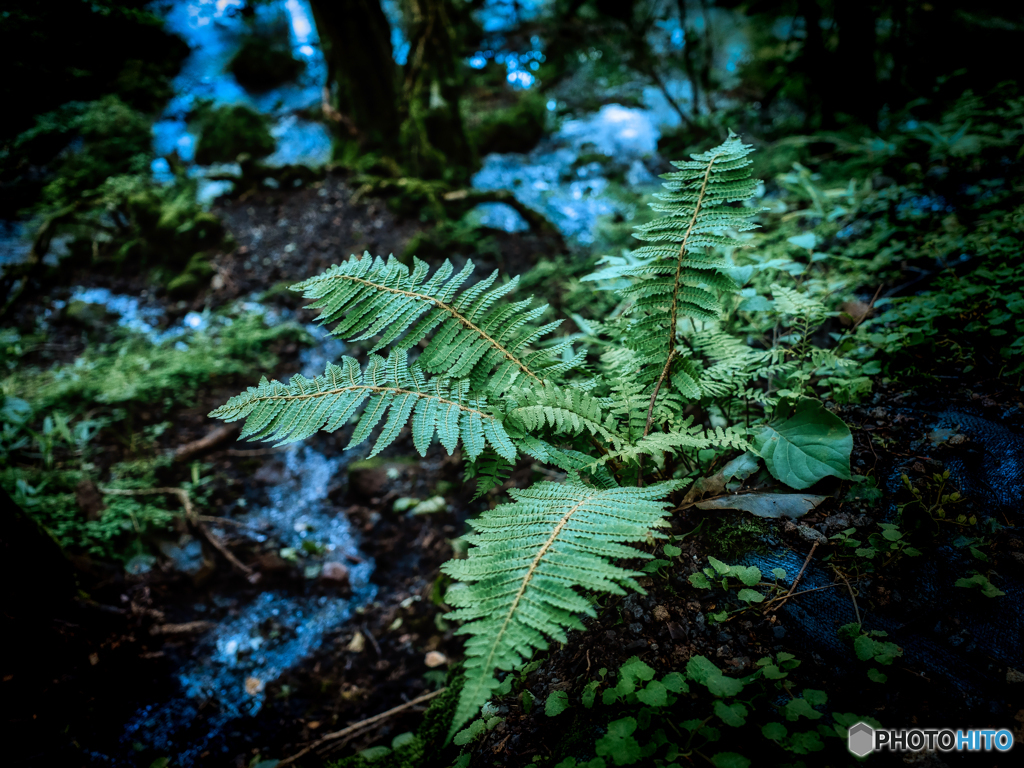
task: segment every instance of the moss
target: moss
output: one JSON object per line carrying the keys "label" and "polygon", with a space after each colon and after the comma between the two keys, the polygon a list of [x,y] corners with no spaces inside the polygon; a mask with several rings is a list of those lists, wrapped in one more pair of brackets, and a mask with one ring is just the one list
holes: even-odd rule
{"label": "moss", "polygon": [[184,271],[170,281],[167,286],[168,292],[172,298],[186,298],[194,295],[206,285],[216,270],[209,264],[209,255],[205,253],[197,253],[190,260]]}
{"label": "moss", "polygon": [[256,92],[266,91],[297,78],[305,68],[304,62],[295,58],[288,44],[287,36],[283,42],[263,35],[253,35],[245,40],[239,50],[229,64],[228,69],[242,86],[248,90]]}
{"label": "moss", "polygon": [[532,92],[524,92],[517,95],[514,103],[506,107],[481,111],[468,115],[467,124],[471,143],[478,154],[482,155],[493,152],[526,152],[535,146],[543,136],[547,113],[546,103],[542,95]]}
{"label": "moss", "polygon": [[274,151],[276,144],[269,131],[269,120],[245,105],[233,105],[216,108],[205,105],[196,110],[195,123],[200,135],[196,148],[196,162],[203,164],[222,162],[234,162],[240,153],[247,153],[253,157],[265,157]]}
{"label": "moss", "polygon": [[82,144],[76,149],[66,149],[56,176],[44,189],[43,198],[48,205],[63,206],[79,200],[84,192],[97,188],[109,177],[121,174],[146,172],[152,155],[152,137],[149,120],[128,106],[115,96],[108,96],[98,101],[79,105],[70,105],[60,114],[70,117],[68,128],[60,129],[55,124],[51,131],[45,115],[38,122],[35,130],[25,137],[24,144],[46,145],[48,138],[65,142],[75,135]]}

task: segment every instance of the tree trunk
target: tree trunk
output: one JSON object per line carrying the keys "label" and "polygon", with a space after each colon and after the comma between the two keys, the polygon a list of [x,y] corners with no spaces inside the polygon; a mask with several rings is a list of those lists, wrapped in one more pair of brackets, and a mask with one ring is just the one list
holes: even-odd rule
{"label": "tree trunk", "polygon": [[405,0],[403,6],[410,42],[409,58],[405,68],[402,96],[403,100],[402,150],[404,162],[413,174],[425,178],[441,178],[458,183],[465,180],[472,162],[472,152],[463,125],[460,108],[461,81],[456,46],[457,38],[447,0]]}
{"label": "tree trunk", "polygon": [[[833,127],[835,107],[833,95],[835,91],[835,84],[829,82],[828,59],[821,28],[822,11],[818,0],[798,0],[798,11],[805,21],[806,37],[800,53],[800,65],[806,77],[809,91],[806,95],[808,113],[806,129],[810,131],[817,127]],[[819,119],[816,126],[814,118]]]}
{"label": "tree trunk", "polygon": [[472,153],[462,122],[459,104],[461,85],[456,46],[457,37],[446,0],[403,0],[403,11],[411,50],[404,71],[394,62],[390,26],[378,0],[310,0],[328,68],[328,91],[325,97],[325,111],[338,123],[343,143],[342,156],[352,160],[364,152],[377,152],[398,162],[400,172],[424,178],[444,178],[458,184],[466,180],[472,161]]}
{"label": "tree trunk", "polygon": [[399,70],[393,59],[390,27],[378,0],[310,0],[328,70],[328,90],[335,120],[340,124],[342,136],[358,151],[378,151],[396,158],[399,154],[401,121],[399,87]]}
{"label": "tree trunk", "polygon": [[837,81],[839,101],[836,105],[836,111],[850,114],[870,125],[876,125],[879,105],[875,56],[876,42],[875,28],[877,11],[873,4],[850,0],[835,0],[833,14],[838,32],[838,42],[836,55]]}

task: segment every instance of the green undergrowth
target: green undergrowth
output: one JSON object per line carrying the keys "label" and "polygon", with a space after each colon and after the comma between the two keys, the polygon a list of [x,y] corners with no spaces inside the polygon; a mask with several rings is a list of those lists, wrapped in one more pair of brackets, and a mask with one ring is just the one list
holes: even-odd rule
{"label": "green undergrowth", "polygon": [[269,119],[245,105],[240,104],[215,107],[208,103],[199,105],[193,115],[193,122],[199,133],[195,156],[196,162],[205,165],[216,163],[234,163],[240,154],[245,153],[254,158],[265,157],[274,151],[276,144],[269,131]]}
{"label": "green undergrowth", "polygon": [[[223,314],[208,317],[206,329],[156,343],[136,333],[116,331],[104,342],[90,344],[73,362],[40,368],[21,361],[41,340],[6,331],[4,338],[6,373],[0,384],[0,483],[15,501],[51,532],[67,551],[122,561],[149,551],[151,533],[164,530],[182,511],[179,500],[166,496],[104,496],[105,511],[88,516],[75,496],[78,484],[83,481],[117,489],[144,489],[168,484],[157,479],[170,471],[170,459],[159,450],[158,438],[172,426],[176,412],[194,405],[200,392],[277,365],[276,345],[287,340],[306,340],[305,331],[290,322],[268,328],[261,317],[247,313],[233,318]],[[200,472],[196,464],[189,484],[197,504],[202,501]]]}
{"label": "green undergrowth", "polygon": [[629,658],[619,670],[598,669],[581,688],[554,690],[541,702],[524,686],[525,679],[541,662],[528,664],[520,674],[509,674],[499,689],[495,705],[453,738],[466,749],[453,765],[462,768],[485,764],[486,747],[475,751],[474,742],[503,723],[502,713],[516,705],[536,720],[554,719],[540,726],[558,735],[547,744],[552,753],[538,762],[560,768],[609,768],[613,766],[640,765],[670,768],[699,760],[721,768],[744,768],[759,764],[857,764],[846,748],[846,728],[860,721],[875,723],[873,719],[832,710],[827,692],[795,683],[791,675],[802,663],[790,653],[782,652],[756,660],[753,672],[742,677],[727,673],[705,656],[692,656],[681,669],[661,675],[637,657]]}
{"label": "green undergrowth", "polygon": [[[153,157],[150,118],[130,108],[114,95],[90,103],[74,102],[37,118],[35,126],[13,140],[9,154],[0,158],[1,165],[31,162],[47,167],[49,180],[34,203],[28,198],[22,214],[31,216],[37,228],[47,227],[49,234],[66,242],[57,267],[40,267],[37,276],[53,282],[70,268],[87,267],[103,272],[130,273],[147,272],[176,297],[191,296],[207,283],[213,271],[208,262],[212,253],[225,245],[225,230],[219,219],[196,203],[196,182],[179,170],[168,183],[154,181],[150,168]],[[251,143],[248,137],[235,150]]]}
{"label": "green undergrowth", "polygon": [[448,730],[457,702],[461,686],[460,670],[457,666],[448,676],[448,688],[430,703],[420,724],[414,732],[401,733],[392,738],[389,746],[380,745],[369,748],[347,758],[330,764],[330,768],[416,768],[428,766],[448,766],[456,758],[458,749],[447,742]]}

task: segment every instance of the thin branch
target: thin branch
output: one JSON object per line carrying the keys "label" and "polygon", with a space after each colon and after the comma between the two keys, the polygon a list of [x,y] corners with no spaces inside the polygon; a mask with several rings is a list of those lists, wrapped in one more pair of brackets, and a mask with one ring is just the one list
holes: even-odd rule
{"label": "thin branch", "polygon": [[778,607],[781,608],[793,593],[808,565],[815,551],[819,544],[819,542],[815,541],[790,589],[784,597]]}
{"label": "thin branch", "polygon": [[228,549],[224,543],[207,528],[194,509],[188,491],[182,488],[168,487],[147,489],[121,489],[99,488],[100,492],[109,495],[131,496],[167,494],[176,496],[182,505],[187,519],[226,560],[237,570],[244,574],[253,584],[260,576],[244,564]]}
{"label": "thin branch", "polygon": [[434,698],[445,692],[448,688],[442,688],[438,690],[418,697],[384,712],[347,727],[339,731],[328,734],[303,749],[299,752],[276,763],[279,767],[290,764],[327,742],[339,739],[352,734],[368,726],[381,721],[393,715]]}
{"label": "thin branch", "polygon": [[849,582],[843,574],[836,569],[836,573],[842,580],[846,586],[850,594],[853,605],[858,626],[862,626],[862,621],[855,595]]}

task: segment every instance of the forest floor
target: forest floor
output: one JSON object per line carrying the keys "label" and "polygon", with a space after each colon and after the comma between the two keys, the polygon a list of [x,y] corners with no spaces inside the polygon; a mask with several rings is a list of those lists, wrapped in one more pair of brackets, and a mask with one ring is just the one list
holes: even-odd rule
{"label": "forest floor", "polygon": [[[952,589],[944,582],[971,574],[968,549],[983,539],[988,565],[1001,574],[1024,574],[1024,541],[1008,516],[1019,512],[1022,449],[999,430],[1024,428],[1022,392],[996,380],[950,379],[928,387],[879,383],[868,402],[837,410],[854,432],[853,469],[877,480],[877,492],[827,480],[812,490],[827,498],[799,521],[754,519],[736,511],[679,509],[669,532],[682,550],[642,580],[648,595],[604,599],[587,628],[528,667],[517,690],[498,701],[504,721],[469,748],[489,764],[523,766],[539,756],[561,759],[593,742],[595,732],[581,711],[550,718],[539,703],[558,690],[575,699],[600,670],[614,671],[635,655],[661,675],[702,654],[730,673],[750,673],[759,659],[788,653],[803,663],[791,675],[798,685],[827,691],[830,708],[892,723],[1009,728],[1024,739],[1021,672],[992,658],[1002,633],[1020,631],[1020,621],[974,589]],[[225,440],[201,455],[215,476],[201,515],[222,534],[214,538],[251,572],[248,576],[205,541],[203,569],[189,576],[161,563],[141,575],[78,556],[80,596],[54,608],[47,620],[9,616],[14,647],[4,658],[7,721],[22,734],[12,747],[15,765],[79,765],[83,753],[102,763],[147,765],[166,754],[146,743],[124,751],[122,727],[140,705],[174,695],[176,670],[194,654],[199,634],[265,589],[311,594],[346,594],[345,579],[305,578],[301,568],[238,528],[214,523],[241,495],[257,506],[288,469],[271,448],[242,449]],[[357,532],[362,552],[375,561],[376,599],[329,635],[313,656],[266,685],[263,709],[209,740],[195,764],[249,766],[261,758],[284,758],[325,736],[436,689],[460,655],[460,642],[443,618],[441,564],[450,558],[467,516],[480,507],[462,481],[458,454],[449,458],[436,446],[421,460],[403,436],[375,466],[357,463],[331,482],[329,503]],[[329,176],[317,186],[222,200],[216,208],[237,245],[215,259],[214,287],[191,303],[165,302],[166,321],[317,273],[351,252],[400,253],[423,225],[396,217],[380,199],[357,199],[343,177]],[[788,572],[775,597],[763,604],[737,605],[733,590],[697,589],[687,577],[708,566],[708,556]],[[861,540],[897,519],[897,513],[921,517],[937,531],[924,557],[900,556],[878,545],[876,556],[857,555],[834,537],[855,528]],[[849,646],[835,631],[852,622],[887,628],[905,652],[885,669],[889,684],[871,682],[867,663],[851,666]],[[324,743],[299,764],[340,757],[416,729],[425,703]],[[215,426],[205,415],[238,389],[234,381],[203,392],[196,406],[172,413],[173,428],[159,435],[156,451],[169,453],[210,433]],[[524,266],[561,247],[538,236],[495,233],[504,265]],[[933,513],[954,485],[965,495],[955,514],[1002,517],[1007,526],[987,534]],[[82,328],[56,320],[49,355],[68,360],[81,352]],[[396,499],[444,496],[446,511],[417,515],[393,512]],[[303,324],[312,320],[295,295],[273,289],[263,302],[292,310]],[[83,284],[136,295],[143,284],[82,274]],[[326,456],[342,454],[345,432],[313,438],[311,445]],[[281,341],[277,377],[294,370],[298,346]],[[126,457],[129,449],[114,442],[98,450],[107,464]],[[189,467],[171,464],[162,479],[168,486],[184,482]],[[22,320],[62,293],[58,290],[21,306]],[[509,482],[527,481],[534,471],[527,460]],[[217,710],[198,707],[196,731]],[[903,474],[928,503],[916,502]],[[935,475],[952,471],[944,491]]]}

